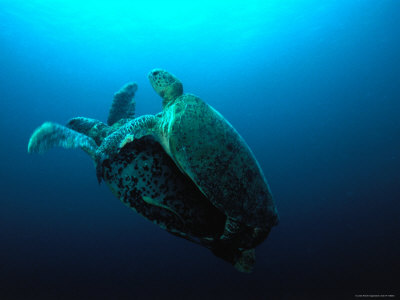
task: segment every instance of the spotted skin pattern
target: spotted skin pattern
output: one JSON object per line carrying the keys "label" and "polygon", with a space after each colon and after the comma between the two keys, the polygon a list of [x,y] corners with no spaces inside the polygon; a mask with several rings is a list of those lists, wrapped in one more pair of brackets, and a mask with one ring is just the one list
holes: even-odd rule
{"label": "spotted skin pattern", "polygon": [[75,117],[77,118],[70,119],[66,125],[69,128],[85,135],[92,138],[96,142],[97,146],[100,146],[103,140],[109,135],[111,131],[111,127],[108,126],[102,122],[97,120],[88,118],[80,117]]}
{"label": "spotted skin pattern", "polygon": [[210,203],[189,178],[180,172],[172,160],[152,137],[147,136],[126,145],[117,156],[103,161],[103,178],[117,197],[124,203],[146,218],[172,233],[187,237],[204,239],[205,242],[219,237],[223,232],[226,216]]}

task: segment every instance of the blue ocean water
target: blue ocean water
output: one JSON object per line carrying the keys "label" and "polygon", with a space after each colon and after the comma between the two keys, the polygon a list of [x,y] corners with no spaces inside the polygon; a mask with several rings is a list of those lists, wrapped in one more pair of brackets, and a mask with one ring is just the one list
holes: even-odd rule
{"label": "blue ocean water", "polygon": [[[400,3],[394,0],[260,1],[99,1],[1,0],[0,5],[0,134],[1,138],[0,157],[0,299],[9,299],[351,299],[360,294],[399,295],[400,261]],[[45,121],[64,123],[73,116],[85,116],[106,121],[113,94],[128,81],[138,82],[137,115],[161,111],[161,101],[147,81],[147,72],[156,67],[169,70],[183,82],[185,91],[196,94],[223,114],[245,138],[259,161],[269,182],[282,220],[262,245],[258,247],[256,268],[252,274],[242,274],[204,248],[169,234],[127,208],[114,197],[105,185],[98,186],[93,163],[83,151],[54,149],[42,156],[27,154],[27,143],[34,129]]]}

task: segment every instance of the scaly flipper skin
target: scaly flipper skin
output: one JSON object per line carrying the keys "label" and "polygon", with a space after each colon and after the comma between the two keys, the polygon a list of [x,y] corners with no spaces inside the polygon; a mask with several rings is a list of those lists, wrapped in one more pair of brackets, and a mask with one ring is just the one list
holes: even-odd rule
{"label": "scaly flipper skin", "polygon": [[103,161],[107,159],[111,159],[117,155],[120,149],[128,143],[133,141],[133,139],[139,139],[146,135],[150,135],[155,124],[156,124],[157,120],[156,116],[152,115],[144,115],[126,123],[107,137],[98,149],[96,153],[96,173],[99,183],[101,183],[103,176]]}
{"label": "scaly flipper skin", "polygon": [[70,119],[66,125],[66,127],[90,137],[96,142],[97,146],[100,146],[106,136],[108,136],[112,130],[112,127],[109,126],[98,120],[89,118],[81,117],[77,117]]}
{"label": "scaly flipper skin", "polygon": [[124,86],[117,92],[114,95],[112,106],[111,106],[107,122],[110,126],[122,119],[133,119],[135,114],[135,110],[136,104],[134,100],[134,97],[138,87],[136,83],[129,83]]}
{"label": "scaly flipper skin", "polygon": [[67,149],[72,148],[81,148],[86,152],[93,157],[97,148],[95,141],[91,138],[66,127],[55,123],[50,122],[46,122],[36,129],[32,135],[29,142],[28,147],[28,153],[43,153],[56,146],[62,147]]}

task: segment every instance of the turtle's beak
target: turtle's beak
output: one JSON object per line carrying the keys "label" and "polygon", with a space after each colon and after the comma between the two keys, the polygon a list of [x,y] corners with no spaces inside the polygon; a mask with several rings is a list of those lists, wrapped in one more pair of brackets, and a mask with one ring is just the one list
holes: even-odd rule
{"label": "turtle's beak", "polygon": [[149,76],[155,76],[159,74],[159,73],[164,71],[165,72],[164,70],[159,68],[156,68],[154,69],[149,72]]}
{"label": "turtle's beak", "polygon": [[154,69],[151,71],[151,75],[154,76],[158,75],[161,71],[161,69]]}
{"label": "turtle's beak", "polygon": [[160,81],[159,79],[163,72],[165,72],[164,70],[160,69],[154,69],[148,73],[148,78],[151,85],[156,92],[158,94],[162,97],[164,96],[160,95],[160,89],[159,85]]}
{"label": "turtle's beak", "polygon": [[154,69],[148,73],[148,78],[150,81],[152,85],[153,83],[155,78],[160,72],[164,72],[163,71],[162,69]]}

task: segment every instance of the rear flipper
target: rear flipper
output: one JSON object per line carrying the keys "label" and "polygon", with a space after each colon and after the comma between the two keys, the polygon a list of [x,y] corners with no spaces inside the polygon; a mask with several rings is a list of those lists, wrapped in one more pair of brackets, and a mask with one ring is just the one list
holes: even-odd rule
{"label": "rear flipper", "polygon": [[228,217],[226,221],[224,231],[220,238],[221,242],[233,245],[238,248],[250,249],[254,248],[263,242],[267,237],[271,229],[272,228],[260,228],[258,227],[254,228],[246,225],[230,217]]}
{"label": "rear flipper", "polygon": [[111,126],[115,123],[122,119],[133,119],[135,114],[135,108],[136,104],[134,100],[134,97],[138,87],[136,83],[129,83],[124,86],[117,92],[115,93],[112,105],[110,109],[107,124]]}
{"label": "rear flipper", "polygon": [[211,246],[211,251],[218,257],[232,264],[238,271],[246,273],[251,273],[253,270],[255,262],[255,249],[245,249],[247,250],[232,247],[232,246],[222,242],[223,243],[218,243],[212,247]]}
{"label": "rear flipper", "polygon": [[96,142],[97,146],[100,146],[103,141],[109,134],[113,129],[99,120],[89,118],[81,117],[76,117],[69,120],[65,127],[67,127],[85,135],[91,138]]}
{"label": "rear flipper", "polygon": [[223,234],[221,237],[221,241],[222,240],[228,241],[231,240],[239,233],[243,230],[244,226],[243,224],[233,218],[229,217],[227,217]]}
{"label": "rear flipper", "polygon": [[238,271],[246,273],[250,273],[253,271],[255,262],[255,250],[254,248],[252,249],[244,250],[240,252],[240,256],[237,259],[234,265],[234,266]]}
{"label": "rear flipper", "polygon": [[62,147],[67,149],[72,148],[80,148],[89,154],[93,158],[95,154],[97,147],[95,141],[91,138],[66,127],[55,123],[47,122],[38,127],[32,135],[29,142],[28,147],[28,153],[43,153],[56,146]]}

